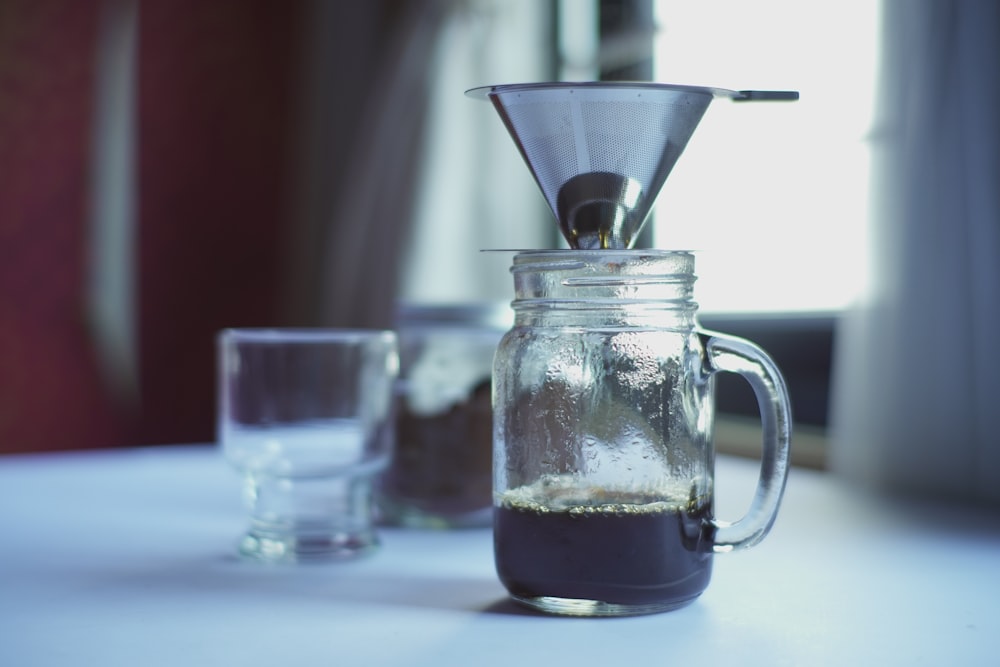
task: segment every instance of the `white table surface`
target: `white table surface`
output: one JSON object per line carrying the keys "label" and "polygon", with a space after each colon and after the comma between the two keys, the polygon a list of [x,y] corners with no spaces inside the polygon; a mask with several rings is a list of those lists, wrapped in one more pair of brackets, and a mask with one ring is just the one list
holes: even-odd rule
{"label": "white table surface", "polygon": [[[853,491],[828,474],[793,469],[780,517],[770,536],[753,550],[717,556],[712,584],[700,599],[682,610],[650,616],[604,619],[549,617],[526,612],[508,602],[494,574],[489,530],[438,532],[383,530],[383,549],[361,562],[271,567],[234,558],[234,540],[244,525],[237,478],[212,447],[185,446],[83,453],[0,457],[0,665],[171,665],[657,665],[1000,665],[1000,514],[915,503],[880,502]],[[754,462],[723,458],[718,463],[719,516],[733,519],[749,498],[757,471]]]}

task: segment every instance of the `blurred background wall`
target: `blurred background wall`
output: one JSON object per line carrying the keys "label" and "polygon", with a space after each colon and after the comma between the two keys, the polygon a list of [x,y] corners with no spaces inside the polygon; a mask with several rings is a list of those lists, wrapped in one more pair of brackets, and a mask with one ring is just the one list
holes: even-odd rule
{"label": "blurred background wall", "polygon": [[[214,436],[214,335],[221,327],[332,324],[358,326],[388,325],[388,310],[358,306],[362,298],[333,309],[320,307],[319,257],[307,254],[327,241],[308,220],[334,205],[340,176],[352,168],[363,121],[400,36],[413,22],[406,2],[353,3],[167,0],[4,0],[0,14],[0,452],[212,440]],[[334,126],[351,130],[320,135],[309,121],[318,76],[334,77],[323,109]],[[365,285],[353,280],[347,290],[385,294],[395,289],[394,249],[382,248],[379,277]],[[339,231],[339,243],[352,247],[361,263],[374,261],[371,234]],[[337,65],[318,74],[308,66],[320,45]],[[303,149],[321,141],[326,162],[318,168],[305,162],[321,158]],[[326,178],[304,185],[301,173],[322,171]],[[434,18],[434,2],[421,9],[421,16]]]}
{"label": "blurred background wall", "polygon": [[[554,2],[474,0],[373,0],[361,3],[308,0],[280,3],[263,0],[3,0],[0,4],[0,453],[214,440],[215,335],[223,327],[313,326],[390,327],[398,299],[476,298],[481,288],[450,295],[421,287],[431,271],[444,272],[437,285],[476,285],[476,273],[449,267],[448,257],[474,268],[481,230],[523,226],[484,221],[457,234],[412,230],[414,217],[435,221],[441,200],[415,191],[460,192],[458,183],[436,184],[438,170],[424,155],[428,107],[442,104],[445,88],[433,85],[435,70],[458,67],[462,74],[447,86],[448,105],[474,105],[461,92],[493,75],[509,80],[552,77],[537,64],[552,59],[547,18]],[[520,176],[524,169],[485,105],[473,123],[491,126],[458,144],[466,180],[475,159]],[[466,257],[435,249],[457,235],[470,244]],[[432,243],[421,262],[405,262],[418,239]],[[483,203],[474,197],[449,208],[453,218]],[[490,160],[502,136],[504,158]],[[446,141],[446,127],[431,139]],[[494,286],[508,281],[504,268]],[[521,187],[534,188],[525,172]]]}
{"label": "blurred background wall", "polygon": [[[714,105],[664,189],[649,227],[652,246],[698,248],[703,322],[754,339],[774,355],[790,383],[797,420],[821,428],[832,471],[877,488],[1000,503],[1000,443],[992,406],[1000,390],[995,332],[1000,326],[1000,5],[992,0],[847,0],[806,4],[792,0],[685,2],[678,0],[298,0],[0,0],[0,452],[210,441],[214,438],[214,336],[224,326],[390,327],[398,301],[509,299],[508,255],[482,249],[552,247],[560,242],[541,197],[489,106],[462,98],[467,87],[519,81],[635,78],[740,88],[789,88],[803,91],[795,105]],[[737,409],[720,382],[720,411],[745,412],[756,429],[755,405]]]}

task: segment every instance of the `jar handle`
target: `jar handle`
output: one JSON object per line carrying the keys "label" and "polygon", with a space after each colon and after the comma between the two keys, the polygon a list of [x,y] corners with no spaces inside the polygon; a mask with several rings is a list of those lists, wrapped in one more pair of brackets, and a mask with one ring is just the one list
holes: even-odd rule
{"label": "jar handle", "polygon": [[710,376],[718,372],[732,372],[740,375],[749,382],[758,402],[763,431],[761,465],[757,488],[749,509],[744,517],[735,522],[709,520],[715,531],[712,549],[716,554],[754,546],[765,537],[775,520],[785,486],[790,462],[791,412],[787,388],[784,380],[773,360],[760,348],[747,340],[703,330],[700,334],[706,354],[707,371]]}

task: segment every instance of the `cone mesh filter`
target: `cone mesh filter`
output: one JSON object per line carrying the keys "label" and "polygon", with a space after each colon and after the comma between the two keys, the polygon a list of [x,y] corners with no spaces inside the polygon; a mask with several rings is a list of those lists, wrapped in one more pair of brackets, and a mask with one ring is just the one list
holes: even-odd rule
{"label": "cone mesh filter", "polygon": [[554,83],[495,86],[471,90],[469,94],[491,100],[534,176],[571,248],[631,248],[664,182],[715,95],[732,93],[718,89],[657,84],[594,83],[578,84]]}

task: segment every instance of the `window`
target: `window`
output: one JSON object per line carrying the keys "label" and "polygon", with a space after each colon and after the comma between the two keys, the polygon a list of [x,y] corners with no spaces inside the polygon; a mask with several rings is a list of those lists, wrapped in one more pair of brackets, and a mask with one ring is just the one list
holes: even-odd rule
{"label": "window", "polygon": [[654,214],[655,246],[698,249],[698,297],[704,312],[837,311],[849,304],[865,277],[863,248],[868,204],[869,151],[866,139],[873,109],[878,3],[854,0],[819,5],[786,0],[687,2],[683,0],[658,0],[653,4],[657,29],[654,52],[654,80],[732,88],[799,89],[802,99],[793,103],[736,103],[717,99],[709,109],[661,193]]}
{"label": "window", "polygon": [[[796,423],[796,463],[823,467],[837,313],[850,304],[863,286],[865,277],[870,155],[868,139],[874,107],[879,3],[855,0],[819,5],[786,0],[687,2],[680,0],[655,0],[654,80],[738,89],[794,89],[802,96],[794,103],[734,103],[720,98],[712,104],[664,187],[654,210],[653,245],[696,249],[703,326],[754,340],[774,357],[789,384]],[[721,376],[717,387],[718,441],[721,450],[757,452],[757,406],[751,391],[740,378]]]}

